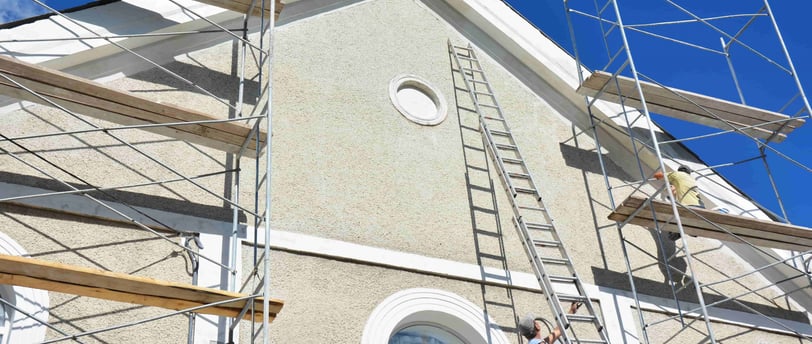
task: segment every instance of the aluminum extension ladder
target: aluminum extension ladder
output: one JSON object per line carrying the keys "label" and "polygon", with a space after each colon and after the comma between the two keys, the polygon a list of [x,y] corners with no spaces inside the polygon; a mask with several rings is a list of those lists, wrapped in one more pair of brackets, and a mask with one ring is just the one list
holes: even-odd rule
{"label": "aluminum extension ladder", "polygon": [[[500,176],[509,195],[514,214],[514,222],[538,281],[555,315],[555,320],[563,330],[561,340],[566,343],[609,343],[606,332],[589,298],[559,237],[553,221],[546,207],[508,126],[491,87],[470,44],[466,47],[454,46],[449,40],[448,47],[466,87],[480,119],[480,128],[487,147],[498,168]],[[568,314],[569,306],[573,302],[583,302],[587,314]]]}

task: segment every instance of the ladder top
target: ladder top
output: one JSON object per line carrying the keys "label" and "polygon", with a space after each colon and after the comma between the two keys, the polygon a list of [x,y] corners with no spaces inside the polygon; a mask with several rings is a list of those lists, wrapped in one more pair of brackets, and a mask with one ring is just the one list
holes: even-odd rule
{"label": "ladder top", "polygon": [[[744,132],[758,138],[767,139],[776,131],[781,130],[771,140],[775,142],[782,142],[788,134],[805,123],[803,119],[792,119],[786,115],[771,111],[674,88],[665,88],[653,83],[640,80],[641,88],[645,98],[647,107],[651,112],[725,130],[733,129],[720,119],[730,122],[736,128],[759,125],[759,127],[740,129]],[[624,104],[628,106],[640,107],[642,103],[636,88],[634,79],[626,76],[617,76],[613,79],[612,74],[602,71],[596,71],[583,82],[576,91],[583,95],[599,98],[608,101],[619,103],[619,95],[624,96]],[[613,80],[617,81],[620,90],[614,85]]]}

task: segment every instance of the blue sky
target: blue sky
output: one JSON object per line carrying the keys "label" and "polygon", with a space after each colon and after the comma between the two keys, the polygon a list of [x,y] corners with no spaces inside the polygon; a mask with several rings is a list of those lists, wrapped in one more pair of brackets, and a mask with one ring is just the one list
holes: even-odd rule
{"label": "blue sky", "polygon": [[[630,45],[638,70],[667,85],[738,102],[739,97],[724,56],[629,32]],[[812,228],[812,172],[812,123],[807,123],[789,135],[787,141],[769,145],[798,163],[794,163],[768,150],[767,159],[790,222]],[[747,50],[738,46],[730,49],[734,64],[747,104],[777,111],[798,92],[792,78]],[[812,2],[797,0],[772,1],[770,5],[805,92],[812,91],[807,87],[812,81],[812,42],[809,38],[808,15],[812,9]],[[564,48],[572,52],[571,38],[562,1],[506,0],[513,7]],[[759,156],[757,145],[740,134],[727,134],[710,139],[687,141],[686,145],[710,166],[740,161]],[[728,167],[721,167],[716,170],[759,203],[778,214],[782,214],[762,160],[756,160]],[[625,0],[622,12],[625,24],[670,20],[689,19],[688,15],[659,0]],[[769,18],[763,17],[748,27],[741,40],[784,66],[788,66]],[[699,23],[649,28],[651,31],[721,50],[720,34]],[[601,69],[607,60],[600,38],[589,40],[585,34],[595,21],[574,14],[573,20],[582,32],[576,32],[578,48],[582,59],[590,68]],[[689,7],[690,1],[675,2],[702,17],[736,13],[756,13],[764,3],[760,0],[744,0],[733,2],[700,2],[701,8]],[[656,115],[654,120],[679,139],[718,131],[718,130]],[[744,25],[748,18],[728,18],[711,21],[714,25],[732,34]],[[589,13],[595,13],[593,2],[577,0],[571,6],[593,6]],[[802,103],[798,101],[792,103],[793,110],[802,108]],[[732,11],[724,6],[736,6]]]}
{"label": "blue sky", "polygon": [[[0,0],[0,24],[20,19],[47,13],[47,10],[33,1],[29,0]],[[43,2],[56,9],[61,10],[82,5],[93,1],[81,0],[45,0]]]}

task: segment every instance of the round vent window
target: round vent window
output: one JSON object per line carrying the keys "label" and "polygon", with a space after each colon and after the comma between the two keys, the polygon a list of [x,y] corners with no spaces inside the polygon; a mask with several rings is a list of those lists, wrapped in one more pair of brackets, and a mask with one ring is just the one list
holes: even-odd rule
{"label": "round vent window", "polygon": [[412,121],[422,125],[436,125],[442,122],[446,118],[447,108],[446,102],[440,93],[426,81],[416,75],[404,74],[396,77],[390,82],[389,89],[389,93],[391,101],[401,114]]}

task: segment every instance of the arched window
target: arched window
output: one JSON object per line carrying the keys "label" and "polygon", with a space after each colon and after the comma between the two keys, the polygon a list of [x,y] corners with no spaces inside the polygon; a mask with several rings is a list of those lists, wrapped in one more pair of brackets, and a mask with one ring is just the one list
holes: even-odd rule
{"label": "arched window", "polygon": [[453,293],[435,289],[418,288],[400,291],[388,297],[377,306],[368,319],[361,340],[362,344],[392,343],[397,344],[427,343],[444,344],[487,344],[489,339],[491,344],[506,344],[510,343],[503,333],[487,326],[483,310],[469,301]]}
{"label": "arched window", "polygon": [[[0,285],[0,298],[13,305],[13,309],[0,301],[0,344],[30,342],[40,342],[45,339],[46,327],[42,324],[48,321],[48,309],[49,305],[47,292],[42,290],[6,285]],[[24,256],[28,254],[18,243],[0,231],[0,253],[10,255]],[[29,315],[37,318],[33,320]],[[21,310],[15,312],[15,308]]]}
{"label": "arched window", "polygon": [[[0,304],[0,344],[6,343],[5,342],[4,338],[8,337],[7,336],[8,328],[8,323],[6,319],[6,315],[5,304],[1,303]],[[0,299],[2,299],[3,295],[0,295]]]}
{"label": "arched window", "polygon": [[399,330],[389,338],[389,344],[465,344],[463,340],[457,335],[453,333],[451,329],[442,328],[434,324],[422,324],[418,325],[411,325]]}

